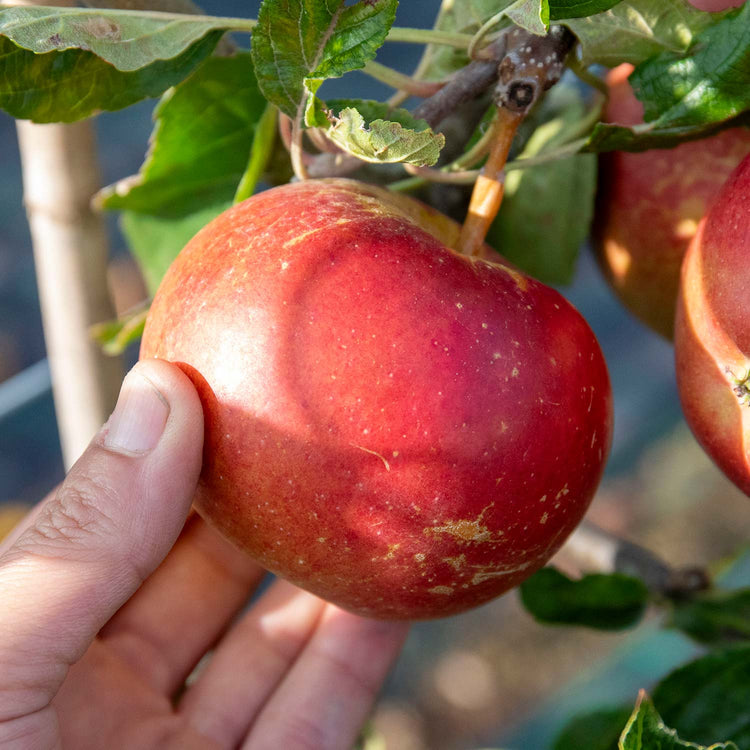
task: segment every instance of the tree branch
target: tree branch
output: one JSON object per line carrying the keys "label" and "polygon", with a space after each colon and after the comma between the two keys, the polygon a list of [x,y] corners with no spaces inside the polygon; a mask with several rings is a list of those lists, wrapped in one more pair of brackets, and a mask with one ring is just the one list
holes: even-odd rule
{"label": "tree branch", "polygon": [[620,573],[640,578],[652,592],[671,598],[676,598],[704,590],[710,586],[710,580],[706,571],[697,567],[674,568],[648,549],[613,535],[590,523],[584,521],[573,533],[552,560],[553,563],[570,572],[579,574],[595,572],[600,573]]}

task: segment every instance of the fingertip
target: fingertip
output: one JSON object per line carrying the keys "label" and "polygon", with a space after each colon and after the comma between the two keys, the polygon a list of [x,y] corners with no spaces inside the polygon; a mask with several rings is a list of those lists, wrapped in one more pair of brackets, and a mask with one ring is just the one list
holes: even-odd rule
{"label": "fingertip", "polygon": [[136,373],[145,378],[151,383],[168,403],[171,411],[176,411],[176,418],[202,430],[203,424],[203,413],[201,403],[196,389],[188,375],[176,364],[162,359],[149,358],[140,360],[132,369],[130,373]]}

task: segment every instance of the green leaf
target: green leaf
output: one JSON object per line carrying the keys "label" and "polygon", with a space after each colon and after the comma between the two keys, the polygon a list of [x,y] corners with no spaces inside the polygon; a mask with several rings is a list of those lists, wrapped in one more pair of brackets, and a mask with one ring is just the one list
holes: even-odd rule
{"label": "green leaf", "polygon": [[512,22],[533,34],[542,35],[546,34],[548,30],[550,17],[550,9],[548,0],[516,0],[505,9],[504,13]]}
{"label": "green leaf", "polygon": [[521,599],[527,610],[539,621],[552,624],[581,625],[602,630],[616,630],[632,626],[639,621],[645,609],[649,596],[647,588],[640,580],[619,574],[594,574],[585,576],[579,580],[571,580],[555,569],[547,566],[520,585]]}
{"label": "green leaf", "polygon": [[101,10],[18,6],[0,9],[0,35],[8,37],[18,46],[39,54],[75,49],[89,51],[123,72],[135,71],[159,61],[176,58],[211,32],[227,30],[226,19],[176,14],[147,13],[121,10]]}
{"label": "green leaf", "polygon": [[638,152],[654,149],[671,148],[681,143],[707,137],[725,129],[747,125],[750,121],[750,114],[744,113],[740,117],[721,123],[707,123],[700,125],[681,127],[666,127],[654,126],[648,123],[631,126],[623,126],[605,123],[598,123],[587,138],[580,143],[580,151],[586,153],[601,153],[614,150]]}
{"label": "green leaf", "polygon": [[271,162],[277,137],[277,131],[278,109],[269,102],[257,124],[247,165],[238,185],[234,198],[234,203],[240,202],[248,198],[253,194],[258,183]]}
{"label": "green leaf", "polygon": [[574,717],[565,727],[554,743],[553,750],[618,750],[618,741],[627,722],[631,715],[631,710],[627,708],[602,709]]}
{"label": "green leaf", "polygon": [[688,58],[670,53],[664,53],[638,66],[629,79],[637,96],[644,104],[644,117],[654,130],[661,127],[680,128],[724,121],[736,116],[750,107],[750,5],[746,3],[743,7],[708,28],[695,39],[695,52]]}
{"label": "green leaf", "polygon": [[623,62],[637,64],[656,54],[663,52],[683,53],[690,47],[698,33],[715,21],[715,14],[698,11],[685,0],[623,0],[604,13],[565,21],[565,25],[573,31],[580,41],[584,66],[597,63],[612,67]]}
{"label": "green leaf", "polygon": [[[540,34],[546,33],[550,17],[550,0],[455,0],[451,2],[443,2],[435,24],[435,29],[443,31],[473,34],[490,19],[495,19],[494,31],[513,22],[533,33]],[[428,45],[425,49],[423,62],[421,66],[424,80],[442,80],[466,65],[469,61],[465,50],[451,48],[439,45]]]}
{"label": "green leaf", "polygon": [[342,0],[264,0],[261,6],[257,25],[252,33],[252,53],[259,85],[266,98],[293,119],[301,119],[303,112],[324,80],[362,67],[375,56],[377,49],[382,45],[395,18],[397,0],[361,0],[347,7]]}
{"label": "green leaf", "polygon": [[584,17],[607,11],[622,1],[620,0],[550,0],[549,4],[550,14],[550,20],[558,20]]}
{"label": "green leaf", "polygon": [[750,641],[750,588],[732,591],[712,591],[683,602],[676,602],[668,624],[686,633],[699,642],[712,645],[737,641]]}
{"label": "green leaf", "polygon": [[140,309],[117,319],[100,323],[92,326],[90,332],[93,339],[98,342],[105,353],[112,356],[120,355],[126,350],[128,346],[141,338],[145,325],[148,309]]}
{"label": "green leaf", "polygon": [[[596,183],[596,161],[594,155],[573,155],[547,163],[506,172],[505,197],[501,209],[488,234],[488,242],[504,256],[533,276],[548,284],[568,284],[572,279],[580,249],[587,236],[593,214]],[[569,140],[585,116],[586,108],[579,94],[574,89],[559,87],[550,92],[542,107],[553,110],[553,116],[535,129],[520,155],[520,159],[537,157],[554,151]]]}
{"label": "green leaf", "polygon": [[[165,94],[154,111],[156,124],[151,139],[151,148],[139,175],[104,189],[100,194],[101,205],[108,209],[128,210],[168,217],[184,216],[211,204],[231,201],[248,163],[258,123],[267,105],[256,83],[249,53],[241,53],[231,57],[212,57],[193,76]],[[266,140],[262,146],[269,150],[273,145]]]}
{"label": "green leaf", "polygon": [[0,37],[0,107],[16,118],[32,120],[39,123],[75,121],[89,116],[100,110],[115,111],[144,99],[161,95],[165,90],[186,78],[212,53],[222,35],[219,30],[208,34],[177,57],[167,61],[162,60],[133,72],[121,72],[90,52],[75,50],[37,54],[19,47],[5,37]]}
{"label": "green leaf", "polygon": [[154,294],[170,264],[191,238],[210,221],[231,205],[231,201],[207,205],[197,212],[178,218],[166,218],[128,211],[123,213],[121,220],[121,226],[146,281],[150,294]]}
{"label": "green leaf", "polygon": [[750,748],[750,646],[721,649],[700,658],[673,672],[658,685],[653,694],[654,702],[666,723],[674,727],[680,734],[697,742],[711,743],[718,738],[734,741],[741,748]]}
{"label": "green leaf", "polygon": [[677,732],[666,725],[645,693],[641,692],[636,707],[621,736],[619,746],[620,750],[738,750],[732,742],[721,742],[713,744],[708,747],[682,740],[678,737]]}
{"label": "green leaf", "polygon": [[421,166],[432,166],[437,162],[440,151],[446,142],[444,136],[433,131],[424,120],[415,119],[406,109],[390,109],[387,104],[369,100],[330,100],[326,105],[325,114],[321,115],[319,108],[316,114],[316,123],[327,124],[326,135],[339,147],[365,161],[376,163],[389,163],[404,162]]}
{"label": "green leaf", "polygon": [[591,152],[614,150],[642,151],[653,148],[667,148],[682,142],[708,136],[726,127],[734,127],[750,122],[750,4],[746,4],[731,14],[723,14],[715,24],[696,36],[689,55],[669,53],[658,55],[638,66],[629,78],[636,93],[643,103],[647,122],[630,127],[613,124],[598,123],[582,149]]}

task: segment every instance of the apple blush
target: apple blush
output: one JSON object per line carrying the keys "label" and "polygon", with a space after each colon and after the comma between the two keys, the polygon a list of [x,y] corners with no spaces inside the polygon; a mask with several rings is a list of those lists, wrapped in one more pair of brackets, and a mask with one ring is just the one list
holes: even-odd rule
{"label": "apple blush", "polygon": [[750,158],[748,155],[730,176],[700,227],[686,255],[682,273],[675,334],[675,354],[678,389],[685,417],[697,439],[719,467],[744,492],[750,496],[750,326],[748,322],[748,303],[750,296]]}
{"label": "apple blush", "polygon": [[203,471],[195,503],[200,515],[269,570],[346,609],[367,616],[390,619],[418,619],[448,616],[482,604],[515,586],[543,566],[580,521],[600,480],[611,441],[612,409],[608,372],[596,339],[579,313],[560,294],[505,264],[460,255],[449,247],[458,240],[459,225],[411,199],[351,180],[327,179],[291,184],[262,192],[224,212],[193,238],[167,272],[149,314],[140,355],[177,362],[195,383],[203,403],[206,429]]}
{"label": "apple blush", "polygon": [[[701,140],[686,142],[670,149],[651,150],[639,153],[616,151],[601,155],[596,217],[594,229],[597,258],[606,278],[625,306],[643,322],[667,338],[673,338],[675,311],[682,260],[702,218],[711,202],[733,170],[750,150],[750,129],[732,128]],[[606,121],[632,126],[643,121],[643,106],[634,94],[627,79],[634,67],[623,63],[607,75],[610,97],[605,114]],[[731,5],[724,2],[704,2],[705,10]]]}

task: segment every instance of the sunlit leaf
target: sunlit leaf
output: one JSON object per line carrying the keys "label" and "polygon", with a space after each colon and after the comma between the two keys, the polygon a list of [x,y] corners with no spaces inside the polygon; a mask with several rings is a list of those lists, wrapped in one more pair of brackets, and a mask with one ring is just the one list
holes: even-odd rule
{"label": "sunlit leaf", "polygon": [[[149,154],[138,176],[116,184],[100,193],[101,205],[108,209],[128,210],[168,217],[178,217],[198,211],[207,205],[231,201],[247,166],[258,123],[266,108],[266,103],[256,83],[249,53],[241,53],[231,57],[212,57],[190,78],[166,94],[155,109],[155,125]],[[265,149],[273,145],[265,141]]]}
{"label": "sunlit leaf", "polygon": [[221,37],[222,32],[214,30],[173,59],[156,61],[149,65],[133,72],[121,72],[91,52],[75,50],[37,54],[19,47],[7,38],[0,36],[0,107],[17,119],[29,119],[39,123],[56,122],[70,122],[87,117],[101,110],[114,111],[128,106],[145,98],[157,97],[170,87],[185,79],[211,54]]}
{"label": "sunlit leaf", "polygon": [[103,351],[107,354],[114,356],[122,354],[128,346],[141,338],[144,329],[148,308],[143,308],[114,320],[103,322],[92,326],[91,331],[92,338],[99,343]]}
{"label": "sunlit leaf", "polygon": [[705,746],[682,740],[675,730],[666,725],[648,697],[642,690],[634,711],[625,728],[619,742],[619,750],[739,750],[732,742],[720,742]]}
{"label": "sunlit leaf", "polygon": [[584,17],[607,11],[623,0],[549,0],[550,16],[550,20],[556,20],[578,18]]}
{"label": "sunlit leaf", "polygon": [[384,41],[395,17],[397,0],[360,0],[352,5],[345,5],[343,0],[264,0],[259,12],[258,23],[252,34],[252,53],[259,85],[265,97],[292,118],[300,117],[308,102],[326,78],[339,77],[347,72],[364,66],[375,54]]}
{"label": "sunlit leaf", "polygon": [[736,11],[719,18],[715,24],[696,36],[689,54],[663,53],[639,65],[629,78],[639,99],[643,102],[647,122],[628,127],[600,123],[583,148],[590,151],[625,150],[642,150],[675,145],[680,142],[710,135],[725,127],[733,127],[750,122],[750,2]]}
{"label": "sunlit leaf", "polygon": [[327,114],[317,114],[317,121],[327,124],[326,135],[339,147],[365,161],[376,163],[404,162],[422,166],[434,165],[445,142],[444,135],[432,131],[425,121],[416,119],[405,109],[390,110],[386,104],[367,100],[332,100],[327,103]]}
{"label": "sunlit leaf", "polygon": [[580,41],[584,64],[599,63],[610,67],[625,62],[637,64],[656,54],[666,51],[680,53],[685,52],[693,42],[696,35],[716,19],[710,14],[696,10],[685,0],[623,0],[605,12],[581,18],[566,20],[565,24],[574,32]]}
{"label": "sunlit leaf", "polygon": [[59,8],[24,6],[0,8],[0,35],[7,37],[18,46],[39,54],[75,49],[89,51],[123,72],[139,70],[156,62],[176,58],[211,32],[227,30],[226,19],[190,15],[151,13],[122,10],[96,10],[77,8]]}

